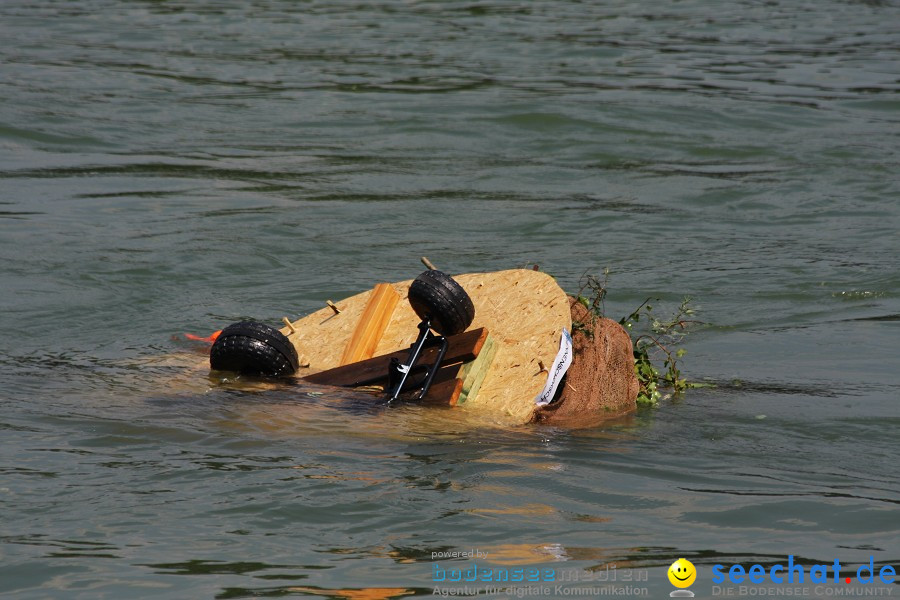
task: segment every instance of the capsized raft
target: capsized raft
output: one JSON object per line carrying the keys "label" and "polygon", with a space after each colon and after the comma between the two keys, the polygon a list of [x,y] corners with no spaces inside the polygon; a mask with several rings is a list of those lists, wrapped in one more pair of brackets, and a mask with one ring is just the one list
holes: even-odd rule
{"label": "capsized raft", "polygon": [[[557,354],[563,329],[572,330],[570,305],[566,294],[548,274],[532,270],[516,269],[496,272],[455,275],[453,279],[463,287],[475,306],[475,317],[467,331],[483,328],[487,330],[493,343],[493,357],[476,394],[467,398],[457,406],[466,410],[491,412],[512,421],[525,423],[531,420],[536,408],[535,399],[545,386],[549,368]],[[300,367],[294,376],[301,378],[341,366],[346,352],[377,288],[336,302],[338,312],[328,306],[280,329],[297,349]],[[389,284],[399,298],[390,315],[386,318],[383,333],[374,345],[374,355],[381,355],[408,348],[416,339],[420,320],[407,300],[411,280]]]}
{"label": "capsized raft", "polygon": [[[466,317],[452,328],[442,322],[451,349],[440,372],[451,376],[432,385],[423,402],[453,405],[451,413],[434,413],[438,423],[457,422],[510,425],[537,422],[569,427],[589,427],[633,412],[639,387],[634,371],[631,336],[615,321],[593,315],[579,302],[564,293],[551,276],[534,270],[514,270],[456,275],[452,279],[458,294],[452,305],[459,307],[459,295],[471,298]],[[403,362],[420,331],[422,310],[411,305],[420,301],[421,281],[429,271],[412,280],[380,284],[370,290],[334,303],[291,323],[286,317],[281,332],[257,323],[282,339],[278,343],[292,355],[289,373],[300,382],[358,387],[360,379],[376,373],[381,379],[374,389],[387,387],[388,356],[395,355]],[[225,377],[213,370],[211,380],[259,391],[279,386],[262,380]],[[558,369],[553,360],[564,354],[560,336],[572,330],[571,365],[562,379],[549,373]],[[353,398],[371,398],[374,405],[387,403],[387,393],[353,394]],[[545,401],[552,382],[559,384],[552,403],[541,406],[536,403],[539,393]],[[280,417],[302,418],[296,407],[284,406]],[[210,364],[216,348],[226,336],[224,332],[214,343]],[[373,392],[371,384],[361,388]],[[579,326],[572,332],[573,319]],[[456,390],[446,384],[456,382]],[[273,351],[272,343],[263,350]],[[189,376],[180,384],[189,384]]]}

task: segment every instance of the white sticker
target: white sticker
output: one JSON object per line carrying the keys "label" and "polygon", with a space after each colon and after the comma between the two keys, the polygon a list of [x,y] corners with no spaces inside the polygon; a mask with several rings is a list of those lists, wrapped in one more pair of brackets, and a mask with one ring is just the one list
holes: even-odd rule
{"label": "white sticker", "polygon": [[541,394],[536,397],[535,402],[537,406],[545,406],[551,402],[562,379],[572,362],[573,352],[572,338],[569,332],[563,327],[559,350],[552,366],[549,371],[547,382]]}

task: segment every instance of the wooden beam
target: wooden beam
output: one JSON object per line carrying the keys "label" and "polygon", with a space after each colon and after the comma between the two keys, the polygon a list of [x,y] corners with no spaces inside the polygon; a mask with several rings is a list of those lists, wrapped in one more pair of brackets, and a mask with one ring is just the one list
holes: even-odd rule
{"label": "wooden beam", "polygon": [[400,297],[390,284],[380,283],[375,286],[362,315],[348,342],[340,361],[340,365],[346,365],[370,358],[374,355],[375,350],[385,331]]}
{"label": "wooden beam", "polygon": [[463,380],[463,387],[457,402],[462,403],[477,396],[483,381],[490,369],[498,348],[498,344],[494,342],[493,338],[489,335],[481,351],[476,359],[463,365],[460,371],[459,377]]}
{"label": "wooden beam", "polygon": [[[445,361],[435,377],[434,383],[422,403],[434,405],[454,406],[476,397],[483,381],[489,371],[498,347],[489,334],[485,340],[479,353],[472,361],[462,362],[451,362]],[[455,381],[461,384],[457,389]]]}
{"label": "wooden beam", "polygon": [[455,406],[463,389],[463,380],[456,378],[453,378],[433,384],[429,389],[428,393],[422,400],[423,404],[447,406]]}
{"label": "wooden beam", "polygon": [[[398,351],[312,374],[301,379],[312,383],[345,387],[352,387],[383,384],[387,382],[388,369],[391,359],[395,357],[402,361],[407,360],[409,349],[398,350]],[[474,360],[480,353],[488,336],[487,328],[479,328],[448,337],[449,346],[444,361],[445,366]],[[423,352],[420,364],[429,364],[435,360],[438,348],[427,348]]]}

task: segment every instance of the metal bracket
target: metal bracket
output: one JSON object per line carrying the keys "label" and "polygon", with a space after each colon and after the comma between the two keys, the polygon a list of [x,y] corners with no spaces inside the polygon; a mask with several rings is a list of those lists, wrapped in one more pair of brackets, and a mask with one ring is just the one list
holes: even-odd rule
{"label": "metal bracket", "polygon": [[[392,358],[388,371],[388,384],[387,388],[388,404],[396,401],[402,392],[417,387],[421,386],[421,390],[414,399],[421,400],[426,395],[441,365],[449,347],[449,343],[446,338],[431,332],[430,315],[418,324],[419,332],[417,339],[411,347],[406,362],[402,363],[396,358]],[[432,365],[417,365],[425,348],[439,346],[438,355]],[[419,372],[426,369],[425,378],[418,384],[407,383],[413,372]]]}

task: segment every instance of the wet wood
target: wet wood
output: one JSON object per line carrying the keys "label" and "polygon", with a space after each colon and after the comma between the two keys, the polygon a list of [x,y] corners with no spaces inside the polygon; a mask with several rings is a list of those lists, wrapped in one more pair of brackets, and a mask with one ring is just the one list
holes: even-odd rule
{"label": "wet wood", "polygon": [[[383,385],[386,381],[390,362],[393,357],[405,362],[408,356],[409,348],[405,348],[390,353],[301,377],[303,380],[313,383],[346,387],[357,387],[365,385]],[[460,364],[471,361],[478,357],[488,336],[488,332],[484,327],[448,337],[449,346],[444,361],[444,366]],[[438,352],[437,348],[426,348],[423,352],[419,364],[432,364]]]}
{"label": "wet wood", "polygon": [[346,365],[370,358],[375,354],[375,350],[385,331],[400,297],[390,284],[384,283],[378,283],[373,290],[362,314],[346,346],[340,361],[340,365]]}
{"label": "wet wood", "polygon": [[453,378],[443,381],[434,383],[429,390],[428,394],[423,398],[422,403],[425,404],[440,406],[456,406],[463,389],[463,383],[462,379]]}
{"label": "wet wood", "polygon": [[483,348],[475,360],[464,364],[460,370],[460,376],[463,382],[462,390],[458,400],[459,404],[468,401],[466,400],[476,398],[480,390],[481,386],[491,367],[498,347],[491,336],[488,336]]}

